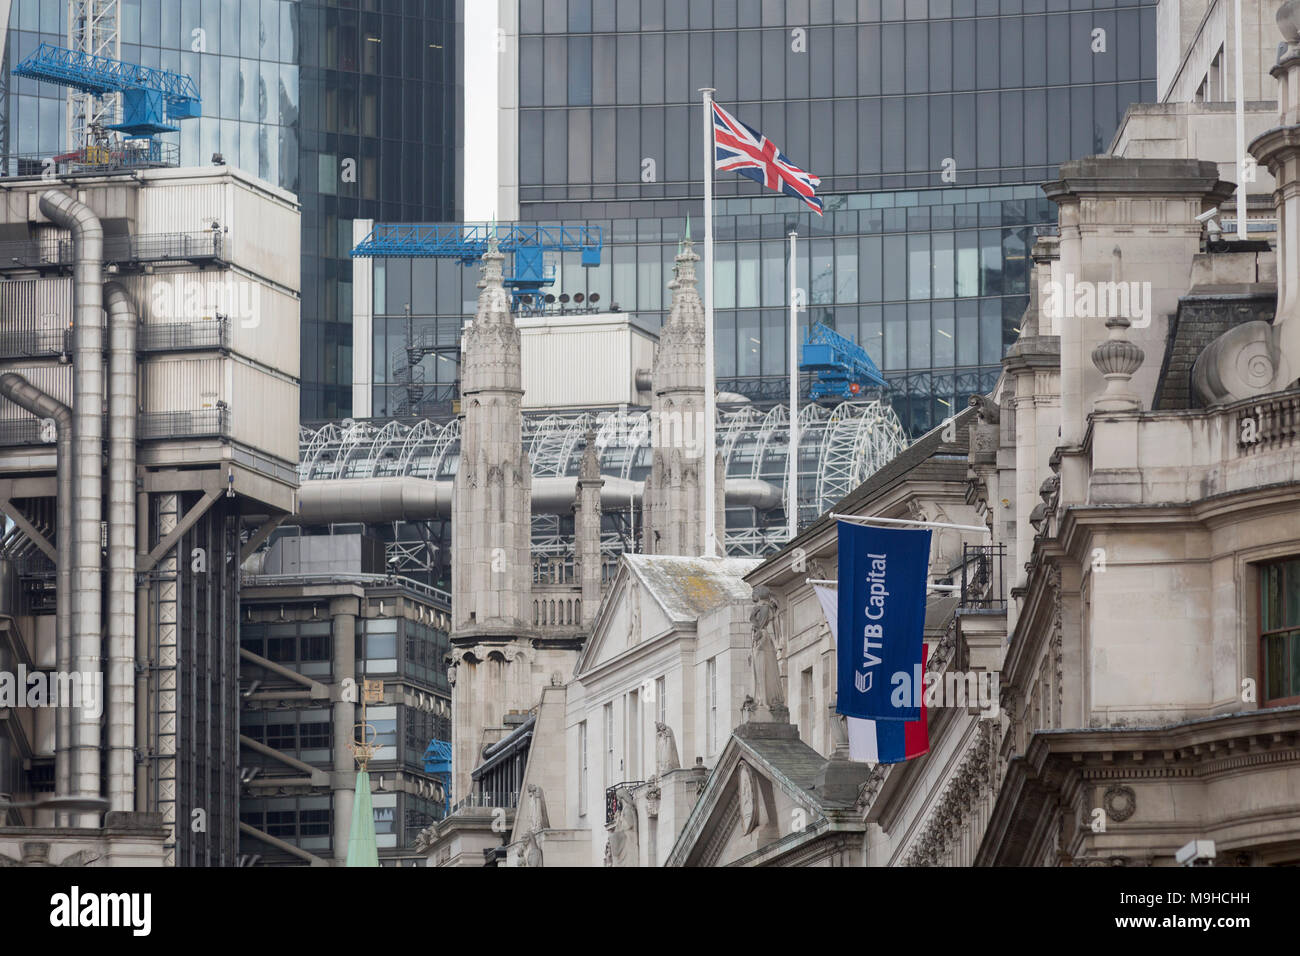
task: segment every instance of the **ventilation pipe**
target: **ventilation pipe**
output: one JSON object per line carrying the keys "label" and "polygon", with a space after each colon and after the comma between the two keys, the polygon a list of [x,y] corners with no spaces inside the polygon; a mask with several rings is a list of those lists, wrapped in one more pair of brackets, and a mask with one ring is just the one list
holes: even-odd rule
{"label": "ventilation pipe", "polygon": [[[74,249],[73,293],[73,501],[72,628],[74,649],[72,669],[83,674],[100,672],[102,629],[102,569],[101,550],[104,371],[103,284],[103,229],[90,207],[55,189],[40,195],[39,210],[55,224],[70,231]],[[100,724],[98,719],[79,706],[73,720],[72,767],[72,791],[75,796],[100,796]]]}
{"label": "ventilation pipe", "polygon": [[108,795],[113,811],[134,810],[136,587],[136,500],[137,342],[138,313],[132,297],[120,283],[111,280],[103,288],[109,323],[109,364],[108,413],[109,417],[108,514],[108,672],[106,678],[108,729]]}
{"label": "ventilation pipe", "polygon": [[[73,534],[72,498],[73,452],[73,415],[68,407],[32,385],[19,374],[0,374],[0,395],[41,419],[53,419],[56,427],[56,610],[56,669],[65,675],[72,669],[73,635],[71,610]],[[60,797],[71,793],[70,747],[71,743],[71,711],[65,706],[56,709],[55,740],[55,793]]]}

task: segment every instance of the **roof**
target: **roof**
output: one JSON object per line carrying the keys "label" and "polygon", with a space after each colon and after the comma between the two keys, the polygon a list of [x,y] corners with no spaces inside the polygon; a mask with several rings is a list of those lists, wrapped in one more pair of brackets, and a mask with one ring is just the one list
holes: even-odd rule
{"label": "roof", "polygon": [[1192,368],[1202,351],[1231,328],[1244,323],[1259,320],[1271,323],[1275,315],[1277,294],[1272,287],[1260,291],[1214,292],[1184,296],[1179,301],[1177,312],[1171,319],[1152,410],[1178,410],[1204,407],[1192,388]]}
{"label": "roof", "polygon": [[[827,758],[799,738],[796,731],[787,734],[749,733],[753,725],[741,724],[734,732],[736,742],[758,759],[779,778],[799,789],[813,805],[826,809],[842,808],[851,804],[829,799],[816,789],[817,778],[827,763]],[[761,725],[757,728],[788,730],[790,725]]]}
{"label": "roof", "polygon": [[924,624],[924,631],[945,630],[956,611],[961,599],[955,593],[943,593],[927,596]]}
{"label": "roof", "polygon": [[751,588],[742,578],[762,563],[761,559],[734,558],[716,559],[662,555],[624,554],[622,559],[673,622],[694,622],[703,614],[734,601],[751,599]]}

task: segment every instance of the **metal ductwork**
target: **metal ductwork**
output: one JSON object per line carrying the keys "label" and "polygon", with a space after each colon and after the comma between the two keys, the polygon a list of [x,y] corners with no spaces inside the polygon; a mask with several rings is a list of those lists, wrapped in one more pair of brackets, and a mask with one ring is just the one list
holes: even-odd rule
{"label": "metal ductwork", "polygon": [[[73,653],[72,670],[87,674],[100,671],[102,632],[102,571],[101,546],[103,443],[103,404],[105,392],[103,305],[103,228],[90,207],[55,189],[40,195],[39,210],[55,224],[71,232],[75,262],[73,272],[73,436],[72,499],[60,503],[61,508],[72,504],[72,615]],[[73,722],[71,791],[74,795],[100,796],[100,724],[98,718],[77,707]]]}
{"label": "metal ductwork", "polygon": [[343,479],[303,482],[298,493],[298,514],[289,520],[305,525],[349,522],[380,523],[391,521],[420,520],[451,515],[451,481],[432,481],[410,477],[394,477],[360,481]]}
{"label": "metal ductwork", "polygon": [[112,280],[103,286],[109,324],[108,600],[107,609],[108,669],[105,681],[108,723],[108,795],[113,810],[128,811],[134,810],[135,737],[136,543],[136,511],[137,333],[139,318],[134,301],[122,285]]}
{"label": "metal ductwork", "polygon": [[[0,395],[41,419],[53,419],[56,429],[56,610],[56,669],[65,674],[71,670],[74,651],[72,617],[72,587],[73,521],[72,511],[73,451],[73,413],[68,407],[32,385],[22,375],[7,373],[0,376]],[[56,713],[56,740],[55,793],[60,796],[69,794],[71,782],[70,748],[72,742],[70,709],[61,706]]]}
{"label": "metal ductwork", "polygon": [[[307,526],[336,523],[375,523],[427,520],[451,516],[452,482],[448,480],[434,481],[408,476],[364,479],[335,479],[306,481],[299,487],[298,512],[289,522]],[[532,479],[531,499],[533,513],[562,514],[572,510],[577,490],[577,477],[541,477]],[[725,485],[727,505],[733,507],[752,507],[764,510],[779,507],[783,500],[783,488],[761,479],[728,478]],[[611,476],[602,476],[601,505],[605,512],[623,511],[631,502],[640,505],[645,483]]]}

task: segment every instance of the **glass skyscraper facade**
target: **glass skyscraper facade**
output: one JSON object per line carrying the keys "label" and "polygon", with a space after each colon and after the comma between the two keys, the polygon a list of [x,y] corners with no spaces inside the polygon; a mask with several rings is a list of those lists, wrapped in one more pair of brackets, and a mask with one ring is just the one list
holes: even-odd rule
{"label": "glass skyscraper facade", "polygon": [[[1055,224],[1055,209],[1039,189],[1062,161],[1105,151],[1128,104],[1155,99],[1155,4],[1115,0],[523,0],[518,4],[518,190],[520,219],[540,223],[603,226],[606,244],[600,268],[582,269],[577,254],[559,256],[555,295],[580,293],[653,322],[667,312],[673,258],[689,217],[695,240],[701,237],[704,135],[699,88],[712,86],[725,109],[771,138],[794,163],[820,177],[825,216],[730,172],[715,175],[717,370],[720,388],[762,400],[785,400],[788,363],[788,232],[798,231],[797,285],[805,292],[804,325],[819,320],[860,342],[886,375],[893,405],[913,435],[922,433],[992,386],[1027,303],[1029,255],[1037,228]],[[473,310],[475,274],[451,262],[376,260],[374,413],[394,415],[400,406],[407,303],[417,337],[427,328],[454,343],[458,317]],[[447,385],[455,380],[454,363],[425,356],[422,381]]]}
{"label": "glass skyscraper facade", "polygon": [[1028,256],[1036,227],[1054,222],[1055,210],[1038,188],[1064,160],[1104,151],[1129,103],[1155,99],[1155,4],[1108,0],[810,0],[523,0],[520,7],[520,218],[546,222],[590,221],[608,226],[605,265],[595,272],[565,269],[560,292],[599,291],[644,317],[667,308],[671,258],[688,214],[695,224],[703,213],[701,87],[714,87],[719,104],[775,141],[792,161],[820,177],[825,216],[731,173],[715,175],[717,366],[720,388],[762,398],[782,398],[787,366],[788,232],[799,232],[797,282],[809,303],[804,322],[820,320],[861,342],[890,381],[892,402],[913,435],[925,431],[990,387],[1027,303]]}
{"label": "glass skyscraper facade", "polygon": [[[179,143],[182,165],[206,165],[217,152],[229,163],[298,195],[302,205],[302,330],[301,411],[304,421],[351,415],[352,347],[351,245],[354,217],[394,221],[455,219],[457,215],[456,147],[460,98],[455,0],[119,0],[121,60],[189,74],[198,84],[204,114],[165,138]],[[7,104],[7,149],[10,154],[45,155],[64,150],[64,90],[48,84],[10,77]],[[63,46],[67,43],[67,0],[21,0],[11,8],[6,55],[8,70],[42,42]]]}

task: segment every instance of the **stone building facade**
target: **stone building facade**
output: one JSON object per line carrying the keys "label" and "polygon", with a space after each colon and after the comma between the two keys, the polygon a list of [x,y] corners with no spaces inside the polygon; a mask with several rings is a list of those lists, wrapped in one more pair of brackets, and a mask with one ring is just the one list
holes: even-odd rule
{"label": "stone building facade", "polygon": [[[930,753],[907,763],[866,769],[849,807],[864,829],[851,861],[863,865],[1174,865],[1178,849],[1193,840],[1213,841],[1217,865],[1267,865],[1300,861],[1300,805],[1292,786],[1300,759],[1300,722],[1293,652],[1300,611],[1300,482],[1295,447],[1299,400],[1294,288],[1300,272],[1294,240],[1300,5],[1285,2],[1276,16],[1285,41],[1272,72],[1280,88],[1276,118],[1250,147],[1273,180],[1277,243],[1224,241],[1205,225],[1217,207],[1230,208],[1235,187],[1187,141],[1172,153],[1144,149],[1132,123],[1120,154],[1067,162],[1044,191],[1060,208],[1060,233],[1038,238],[1030,305],[995,390],[954,422],[970,435],[961,471],[935,487],[914,448],[892,495],[880,489],[888,467],[836,510],[851,514],[896,517],[907,494],[929,518],[921,488],[948,514],[984,523],[990,534],[966,541],[951,581],[960,582],[951,616],[927,622],[930,669],[999,675],[998,714],[945,706],[929,713]],[[771,817],[765,846],[755,846],[738,798],[715,773],[698,811],[672,855],[675,863],[809,864],[841,861],[831,853],[791,852],[830,839],[832,815],[809,838],[804,817]],[[774,593],[792,638],[783,662],[788,687],[831,645],[807,577],[824,578],[835,561],[834,542],[822,521],[747,577]],[[813,679],[810,713],[834,713],[831,683]],[[811,722],[799,735],[835,764],[826,729]]]}

